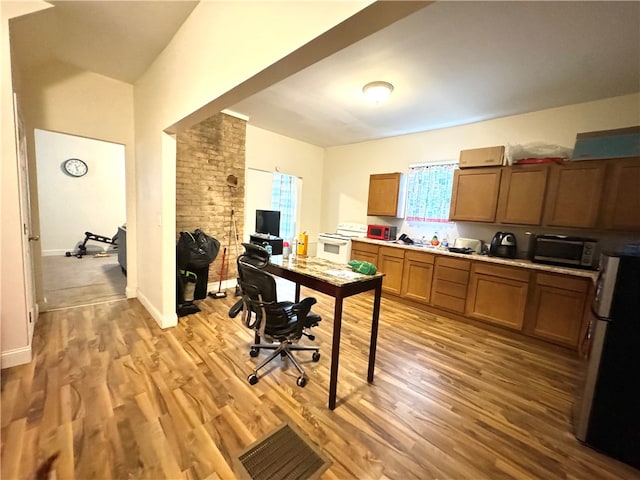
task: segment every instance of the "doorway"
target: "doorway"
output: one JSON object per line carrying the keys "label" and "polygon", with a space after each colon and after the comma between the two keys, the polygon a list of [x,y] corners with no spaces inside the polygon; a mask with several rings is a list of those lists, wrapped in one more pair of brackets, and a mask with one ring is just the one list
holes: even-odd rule
{"label": "doorway", "polygon": [[124,145],[65,134],[35,129],[35,147],[42,269],[42,301],[41,310],[47,311],[126,298],[126,264],[118,254],[119,249],[125,248],[123,230],[126,226],[125,155]]}

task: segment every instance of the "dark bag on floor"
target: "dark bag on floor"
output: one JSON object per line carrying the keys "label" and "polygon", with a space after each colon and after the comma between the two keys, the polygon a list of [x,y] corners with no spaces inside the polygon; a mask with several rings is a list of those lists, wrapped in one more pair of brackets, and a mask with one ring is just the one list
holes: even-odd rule
{"label": "dark bag on floor", "polygon": [[217,256],[220,246],[220,244],[218,240],[205,234],[202,230],[196,229],[193,233],[187,232],[180,232],[177,247],[177,263],[180,268],[184,268],[188,266],[195,268],[202,268],[207,266],[214,261]]}

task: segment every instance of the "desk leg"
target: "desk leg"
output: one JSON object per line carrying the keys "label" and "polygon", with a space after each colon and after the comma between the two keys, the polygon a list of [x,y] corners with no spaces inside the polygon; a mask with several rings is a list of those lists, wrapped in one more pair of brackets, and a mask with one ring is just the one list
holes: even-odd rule
{"label": "desk leg", "polygon": [[373,381],[374,375],[375,361],[377,345],[377,339],[379,318],[381,297],[382,278],[375,287],[375,293],[373,310],[370,345],[369,360],[367,381],[370,383]]}
{"label": "desk leg", "polygon": [[334,313],[333,337],[332,346],[332,356],[330,374],[329,397],[329,401],[328,406],[330,410],[334,410],[336,404],[337,382],[340,344],[341,330],[341,323],[343,300],[342,296],[335,296]]}
{"label": "desk leg", "polygon": [[301,288],[300,284],[296,282],[295,287],[295,303],[298,303],[300,300],[300,294]]}

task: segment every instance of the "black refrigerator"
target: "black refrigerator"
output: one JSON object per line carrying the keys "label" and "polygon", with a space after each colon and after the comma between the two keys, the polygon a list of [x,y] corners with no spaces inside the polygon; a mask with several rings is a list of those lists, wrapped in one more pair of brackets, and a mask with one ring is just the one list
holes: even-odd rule
{"label": "black refrigerator", "polygon": [[607,253],[603,253],[600,260],[600,272],[593,309],[594,316],[590,330],[591,336],[591,346],[582,393],[576,404],[574,420],[575,434],[578,439],[597,450],[632,466],[640,470],[640,256]]}

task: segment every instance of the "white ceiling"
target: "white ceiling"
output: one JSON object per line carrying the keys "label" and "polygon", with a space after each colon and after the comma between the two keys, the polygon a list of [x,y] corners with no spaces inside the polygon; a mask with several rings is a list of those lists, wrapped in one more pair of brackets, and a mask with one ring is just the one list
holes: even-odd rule
{"label": "white ceiling", "polygon": [[[458,125],[565,105],[622,95],[640,91],[640,2],[463,2],[451,1],[432,4],[291,77],[231,107],[233,111],[248,116],[251,124],[320,146],[334,146]],[[396,87],[387,102],[377,106],[365,102],[361,92],[362,86],[377,79],[390,82]]]}
{"label": "white ceiling", "polygon": [[[451,126],[632,93],[640,91],[640,1],[621,2],[481,2],[444,1],[433,4],[227,109],[247,116],[253,125],[320,146],[333,146]],[[166,45],[198,2],[184,1],[65,1],[53,3],[56,7],[13,21],[11,35],[16,60],[24,69],[54,58],[133,84]],[[388,101],[377,106],[366,103],[361,94],[362,85],[373,80],[387,80],[396,87]]]}
{"label": "white ceiling", "polygon": [[73,65],[79,68],[97,73],[129,83],[134,83],[146,70],[166,46],[197,4],[196,1],[49,1],[54,7],[13,20],[11,26],[11,43],[14,60],[21,69],[27,69],[56,59]]}

